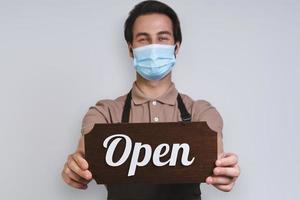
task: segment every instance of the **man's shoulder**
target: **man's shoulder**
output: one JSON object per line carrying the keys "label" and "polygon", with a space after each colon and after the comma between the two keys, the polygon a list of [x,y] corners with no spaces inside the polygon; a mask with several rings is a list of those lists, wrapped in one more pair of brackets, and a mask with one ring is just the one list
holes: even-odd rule
{"label": "man's shoulder", "polygon": [[207,100],[201,99],[196,99],[196,100],[191,97],[188,95],[184,93],[179,92],[181,96],[184,103],[185,103],[186,107],[191,107],[191,108],[199,110],[199,109],[201,110],[205,109],[204,110],[208,108],[213,107],[211,103]]}
{"label": "man's shoulder", "polygon": [[192,121],[206,121],[209,127],[219,133],[223,136],[222,130],[223,126],[223,120],[220,114],[216,108],[208,101],[203,99],[194,100],[189,96],[185,94],[180,93],[182,97],[183,101],[186,105],[187,109],[188,109],[192,116]]}
{"label": "man's shoulder", "polygon": [[220,114],[214,105],[207,100],[201,99],[199,99],[195,100],[188,95],[186,94],[180,93],[183,100],[187,108],[195,119],[204,119],[208,117],[211,118],[220,118],[220,121],[222,121],[222,118]]}
{"label": "man's shoulder", "polygon": [[[114,99],[101,99],[97,101],[94,105],[90,106],[83,119],[83,126],[91,128],[89,124],[100,123],[108,123],[117,122],[120,120],[121,112],[122,114],[124,104],[126,97],[127,93]],[[86,130],[87,129],[81,131],[87,132]]]}
{"label": "man's shoulder", "polygon": [[119,109],[123,108],[124,104],[127,94],[124,94],[119,96],[114,99],[102,99],[98,100],[94,106],[91,107],[95,107],[98,108],[101,107],[106,109],[110,108],[108,109]]}

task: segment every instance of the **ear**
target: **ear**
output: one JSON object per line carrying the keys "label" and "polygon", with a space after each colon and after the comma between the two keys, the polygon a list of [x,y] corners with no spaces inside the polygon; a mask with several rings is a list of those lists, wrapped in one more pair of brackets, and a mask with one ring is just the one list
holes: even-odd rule
{"label": "ear", "polygon": [[180,45],[181,45],[180,42],[176,42],[175,45],[176,45],[175,48],[175,54],[177,57],[178,51],[179,53]]}
{"label": "ear", "polygon": [[129,56],[132,58],[133,58],[133,54],[132,45],[131,43],[127,43],[128,45]]}

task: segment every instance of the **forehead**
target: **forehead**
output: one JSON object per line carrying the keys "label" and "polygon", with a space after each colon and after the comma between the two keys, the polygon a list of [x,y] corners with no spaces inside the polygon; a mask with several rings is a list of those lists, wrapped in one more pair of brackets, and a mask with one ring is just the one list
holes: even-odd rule
{"label": "forehead", "polygon": [[158,14],[154,13],[156,14],[148,14],[140,16],[135,20],[133,27],[133,33],[134,35],[140,32],[145,32],[151,34],[155,34],[162,31],[168,31],[172,33],[172,22],[170,18],[166,15],[162,14]]}

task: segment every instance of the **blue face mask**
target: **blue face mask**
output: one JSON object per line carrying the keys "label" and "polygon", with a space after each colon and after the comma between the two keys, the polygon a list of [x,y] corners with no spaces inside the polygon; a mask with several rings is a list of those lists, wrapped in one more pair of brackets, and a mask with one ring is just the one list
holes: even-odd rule
{"label": "blue face mask", "polygon": [[166,76],[172,69],[172,68],[175,64],[176,59],[175,58],[175,45],[152,44],[136,48],[133,49],[133,64],[137,72],[143,77],[148,80],[159,80]]}

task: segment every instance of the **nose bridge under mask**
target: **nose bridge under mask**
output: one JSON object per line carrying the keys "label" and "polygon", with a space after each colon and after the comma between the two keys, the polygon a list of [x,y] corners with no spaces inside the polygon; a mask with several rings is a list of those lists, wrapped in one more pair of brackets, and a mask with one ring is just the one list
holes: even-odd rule
{"label": "nose bridge under mask", "polygon": [[153,47],[149,48],[149,50],[147,52],[148,56],[153,59],[157,58],[158,56],[159,58],[159,52],[157,52],[157,50]]}
{"label": "nose bridge under mask", "polygon": [[175,54],[175,49],[176,45],[155,44],[154,44],[144,46],[135,48],[132,50],[133,54],[137,59],[142,58],[148,57],[149,58],[168,57],[171,55]]}

